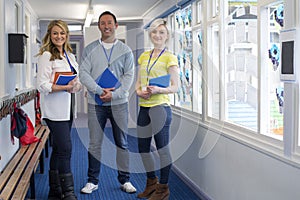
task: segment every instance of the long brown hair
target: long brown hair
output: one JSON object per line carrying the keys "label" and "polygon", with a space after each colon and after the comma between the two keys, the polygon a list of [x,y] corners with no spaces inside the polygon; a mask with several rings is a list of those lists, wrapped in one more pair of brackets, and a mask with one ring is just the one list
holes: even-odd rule
{"label": "long brown hair", "polygon": [[58,26],[59,27],[66,32],[66,41],[64,44],[63,49],[68,52],[72,52],[73,51],[69,42],[69,31],[67,23],[61,20],[52,20],[49,24],[47,30],[47,32],[42,41],[43,43],[43,44],[40,49],[38,55],[42,55],[45,51],[49,51],[51,53],[51,57],[50,60],[52,61],[56,59],[61,59],[61,56],[59,51],[56,46],[52,43],[51,38],[51,31],[54,26]]}

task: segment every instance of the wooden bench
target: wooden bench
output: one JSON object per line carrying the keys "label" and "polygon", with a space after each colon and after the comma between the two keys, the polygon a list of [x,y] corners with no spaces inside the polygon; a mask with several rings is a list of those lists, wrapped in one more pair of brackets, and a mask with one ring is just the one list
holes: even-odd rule
{"label": "wooden bench", "polygon": [[36,171],[39,163],[40,165],[40,173],[44,173],[44,150],[47,157],[48,151],[48,139],[50,131],[47,126],[39,125],[35,127],[35,135],[42,141],[23,146],[22,145],[4,169],[0,176],[0,200],[6,200],[11,199],[20,200],[25,199],[27,193],[30,185],[30,191],[31,199],[35,199],[35,190],[34,175]]}

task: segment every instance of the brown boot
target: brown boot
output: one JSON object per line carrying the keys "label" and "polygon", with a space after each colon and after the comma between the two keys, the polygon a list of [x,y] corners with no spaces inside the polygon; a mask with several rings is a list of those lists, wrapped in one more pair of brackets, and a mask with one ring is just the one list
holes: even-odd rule
{"label": "brown boot", "polygon": [[149,198],[154,191],[155,191],[157,183],[158,183],[158,177],[153,178],[155,179],[149,179],[148,177],[145,190],[141,193],[140,193],[136,196],[139,198]]}
{"label": "brown boot", "polygon": [[159,184],[159,182],[156,186],[156,190],[155,191],[148,200],[168,200],[170,195],[170,193],[169,188],[167,184]]}

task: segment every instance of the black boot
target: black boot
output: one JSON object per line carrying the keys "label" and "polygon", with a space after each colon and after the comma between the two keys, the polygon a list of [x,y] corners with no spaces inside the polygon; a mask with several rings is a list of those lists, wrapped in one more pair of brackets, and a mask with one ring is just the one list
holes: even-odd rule
{"label": "black boot", "polygon": [[48,195],[48,200],[60,200],[62,197],[62,191],[60,182],[59,175],[57,170],[49,170],[49,185],[50,189]]}
{"label": "black boot", "polygon": [[74,192],[74,184],[73,177],[72,173],[68,173],[66,174],[59,174],[60,181],[62,190],[63,198],[61,199],[66,200],[77,200],[77,198]]}

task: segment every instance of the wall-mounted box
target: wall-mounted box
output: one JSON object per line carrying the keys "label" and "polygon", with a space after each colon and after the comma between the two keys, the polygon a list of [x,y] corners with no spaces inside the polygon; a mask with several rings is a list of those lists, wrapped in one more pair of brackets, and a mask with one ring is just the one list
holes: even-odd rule
{"label": "wall-mounted box", "polygon": [[9,63],[26,63],[26,45],[28,36],[24,34],[15,33],[12,33],[8,34],[8,41],[9,59]]}

